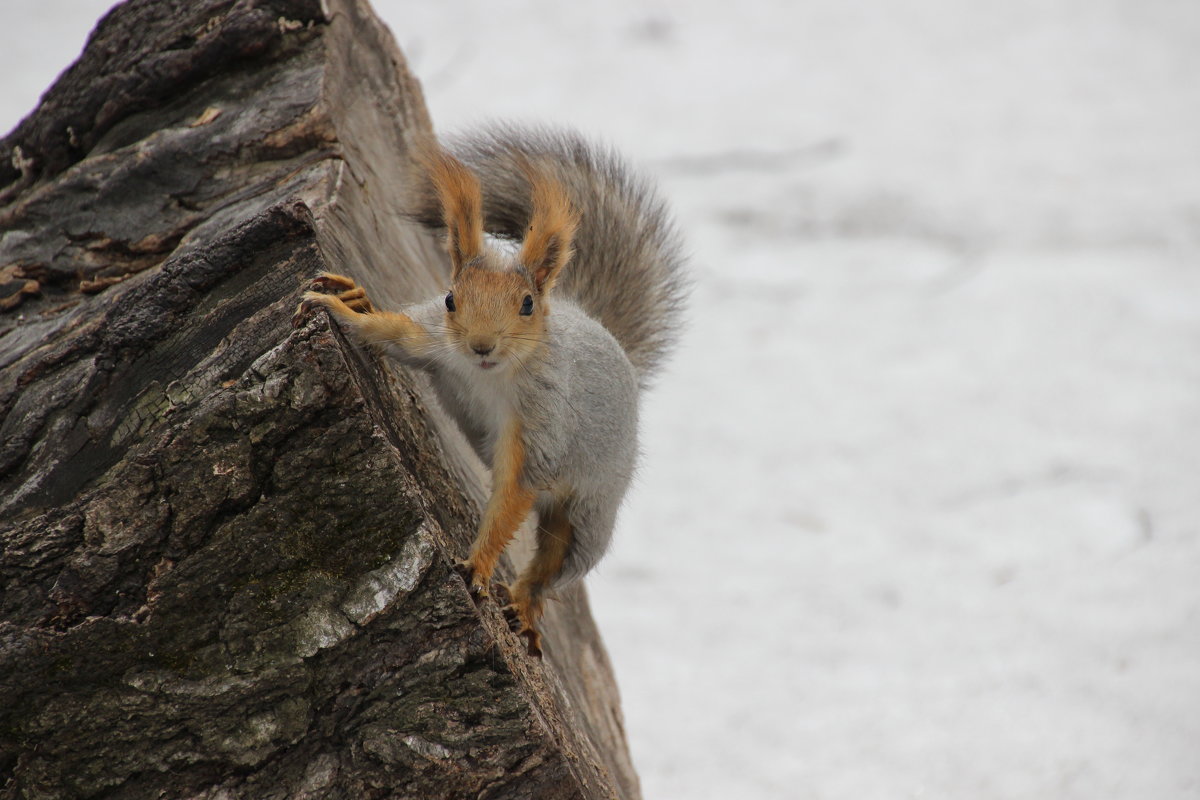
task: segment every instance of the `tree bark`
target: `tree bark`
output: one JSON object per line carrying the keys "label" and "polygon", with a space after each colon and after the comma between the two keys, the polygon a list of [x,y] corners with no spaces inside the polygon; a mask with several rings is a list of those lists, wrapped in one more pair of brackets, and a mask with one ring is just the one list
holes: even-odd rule
{"label": "tree bark", "polygon": [[438,242],[406,218],[415,171],[409,145],[431,128],[420,91],[389,34],[362,0],[134,0],[109,12],[83,54],[0,147],[0,727],[0,798],[638,798],[625,743],[616,686],[582,589],[570,590],[547,611],[545,660],[530,659],[493,604],[474,605],[451,564],[467,552],[485,489],[485,472],[420,378],[353,346],[320,314],[295,331],[288,322],[305,279],[323,269],[354,275],[385,308],[444,289],[448,269]]}

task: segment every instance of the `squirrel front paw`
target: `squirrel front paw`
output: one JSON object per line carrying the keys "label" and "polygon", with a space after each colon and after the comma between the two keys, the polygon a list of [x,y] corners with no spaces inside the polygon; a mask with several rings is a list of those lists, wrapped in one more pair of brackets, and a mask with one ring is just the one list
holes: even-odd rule
{"label": "squirrel front paw", "polygon": [[302,300],[295,309],[291,321],[293,328],[298,328],[310,315],[315,308],[319,306],[327,306],[326,300],[325,296],[310,291],[305,293]]}
{"label": "squirrel front paw", "polygon": [[491,589],[487,581],[481,580],[479,575],[474,566],[469,560],[461,560],[454,563],[453,568],[464,581],[469,594],[476,605],[491,596]]}
{"label": "squirrel front paw", "polygon": [[295,311],[292,319],[293,327],[298,327],[316,306],[333,307],[332,297],[338,299],[351,311],[357,313],[371,313],[375,310],[364,289],[357,286],[354,280],[346,276],[328,272],[322,272],[310,282],[302,300]]}

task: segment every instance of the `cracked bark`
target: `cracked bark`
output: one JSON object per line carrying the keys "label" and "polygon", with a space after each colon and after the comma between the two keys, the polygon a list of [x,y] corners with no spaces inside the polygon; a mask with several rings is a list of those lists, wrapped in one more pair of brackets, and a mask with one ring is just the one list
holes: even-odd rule
{"label": "cracked bark", "polygon": [[38,109],[0,144],[0,769],[0,798],[112,798],[639,797],[623,735],[616,684],[582,590],[569,591],[547,612],[545,662],[529,660],[494,606],[475,607],[449,564],[467,551],[484,491],[483,470],[417,377],[352,346],[320,316],[294,332],[287,323],[303,279],[324,268],[355,275],[383,304],[397,305],[439,290],[447,268],[437,242],[404,218],[413,171],[408,144],[430,126],[420,91],[388,33],[361,0],[136,0],[116,8],[100,23],[80,61],[49,91]]}

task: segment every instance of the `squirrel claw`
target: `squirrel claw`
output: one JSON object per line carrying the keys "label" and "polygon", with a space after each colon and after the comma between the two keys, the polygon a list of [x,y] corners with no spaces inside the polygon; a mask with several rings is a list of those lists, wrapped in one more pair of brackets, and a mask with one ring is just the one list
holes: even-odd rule
{"label": "squirrel claw", "polygon": [[355,282],[350,278],[332,273],[327,272],[323,272],[310,282],[309,289],[313,291],[327,292],[339,292],[351,290],[357,288]]}
{"label": "squirrel claw", "polygon": [[536,629],[530,628],[526,628],[520,631],[518,635],[525,637],[528,641],[527,650],[529,656],[540,659],[542,658],[543,652],[541,646],[541,635]]}
{"label": "squirrel claw", "polygon": [[502,606],[501,611],[511,630],[515,633],[520,632],[522,626],[517,609],[512,604]]}
{"label": "squirrel claw", "polygon": [[496,582],[491,584],[490,590],[491,594],[496,600],[507,617],[509,608],[511,607],[512,600],[509,588],[504,584]]}
{"label": "squirrel claw", "polygon": [[338,301],[351,311],[358,313],[372,313],[374,308],[364,290],[356,285],[352,279],[332,273],[324,272],[311,280],[308,284],[302,300],[292,316],[292,328],[298,328],[316,307],[322,306],[333,309],[338,305]]}
{"label": "squirrel claw", "polygon": [[465,582],[469,594],[473,602],[477,605],[490,596],[487,588],[475,582],[475,573],[474,569],[468,561],[459,561],[454,564],[453,568]]}
{"label": "squirrel claw", "polygon": [[458,560],[453,563],[452,567],[455,572],[467,582],[470,583],[473,573],[473,571],[468,561],[462,560]]}
{"label": "squirrel claw", "polygon": [[291,319],[292,328],[299,328],[304,322],[313,309],[314,304],[309,300],[305,299],[299,303]]}
{"label": "squirrel claw", "polygon": [[306,297],[311,294],[336,296],[340,300],[351,310],[357,313],[372,313],[374,308],[365,291],[350,278],[332,273],[324,272],[311,280],[308,286]]}
{"label": "squirrel claw", "polygon": [[[540,632],[531,625],[526,624],[521,610],[511,601],[500,609],[511,631],[527,639],[527,648],[529,656],[542,658],[541,639]],[[505,595],[509,595],[509,589],[501,585],[496,585]]]}

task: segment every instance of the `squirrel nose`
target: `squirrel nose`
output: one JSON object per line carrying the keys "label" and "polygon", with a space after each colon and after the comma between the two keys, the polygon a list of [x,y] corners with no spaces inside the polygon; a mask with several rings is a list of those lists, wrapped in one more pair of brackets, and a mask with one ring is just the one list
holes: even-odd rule
{"label": "squirrel nose", "polygon": [[485,356],[491,353],[494,348],[494,344],[490,343],[476,342],[471,342],[471,349],[477,354],[481,356]]}

